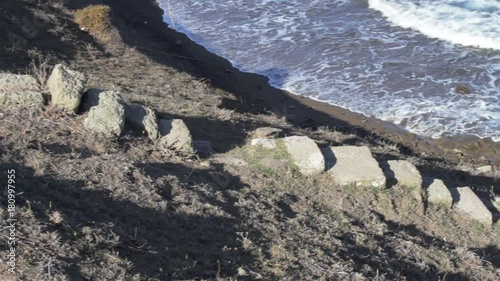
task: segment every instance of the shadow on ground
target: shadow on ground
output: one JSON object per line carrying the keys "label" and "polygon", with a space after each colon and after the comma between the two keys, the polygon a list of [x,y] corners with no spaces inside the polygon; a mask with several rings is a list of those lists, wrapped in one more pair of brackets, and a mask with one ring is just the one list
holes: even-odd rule
{"label": "shadow on ground", "polygon": [[[19,207],[30,207],[38,219],[45,221],[49,214],[49,210],[54,209],[61,211],[65,217],[65,225],[48,227],[57,230],[66,242],[79,250],[78,257],[67,261],[72,264],[67,273],[75,280],[86,280],[79,272],[79,265],[95,258],[96,253],[102,251],[117,252],[131,262],[130,274],[140,273],[143,277],[173,280],[199,278],[214,278],[218,276],[235,276],[238,268],[242,266],[252,266],[255,262],[252,253],[244,249],[239,232],[258,235],[257,231],[242,226],[238,217],[211,216],[202,213],[192,214],[177,212],[178,205],[172,200],[169,186],[163,186],[161,192],[166,198],[169,207],[162,212],[151,208],[141,207],[130,201],[115,199],[112,193],[96,187],[89,187],[84,180],[59,180],[51,175],[36,176],[32,169],[13,163],[0,163],[0,170],[15,169],[18,176]],[[105,240],[90,247],[81,244],[84,227],[91,227],[119,236],[117,243]],[[216,201],[216,204],[222,208],[230,208],[231,202]],[[165,165],[163,174],[171,169],[177,171],[188,170]],[[147,170],[156,168],[148,166]]]}

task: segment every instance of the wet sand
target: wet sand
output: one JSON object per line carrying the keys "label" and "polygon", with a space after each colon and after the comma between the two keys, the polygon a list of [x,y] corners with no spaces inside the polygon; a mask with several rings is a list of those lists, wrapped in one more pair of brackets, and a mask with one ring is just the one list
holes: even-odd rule
{"label": "wet sand", "polygon": [[[122,38],[129,44],[135,46],[154,60],[190,73],[234,95],[240,102],[228,101],[224,104],[226,108],[243,111],[268,114],[272,112],[284,116],[297,126],[315,128],[322,126],[328,126],[342,132],[355,134],[361,137],[379,138],[399,144],[403,153],[427,158],[440,159],[454,163],[466,163],[476,165],[483,165],[487,164],[500,165],[500,143],[496,143],[489,139],[483,139],[473,136],[463,136],[450,138],[436,139],[415,135],[394,124],[377,119],[364,116],[345,109],[291,94],[285,91],[271,87],[268,82],[268,78],[264,76],[240,71],[232,66],[229,61],[209,52],[203,47],[190,40],[187,36],[172,29],[163,21],[163,11],[154,0],[143,1],[135,0],[110,0],[115,13],[119,13],[133,29],[140,30],[142,38],[126,33],[126,26],[121,32]],[[143,42],[147,36],[149,42]]]}

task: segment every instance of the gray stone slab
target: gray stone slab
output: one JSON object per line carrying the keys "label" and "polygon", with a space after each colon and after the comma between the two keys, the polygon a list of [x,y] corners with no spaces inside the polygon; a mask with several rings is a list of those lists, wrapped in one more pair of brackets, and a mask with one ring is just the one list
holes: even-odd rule
{"label": "gray stone slab", "polygon": [[438,179],[433,179],[431,183],[427,189],[426,190],[426,196],[428,204],[442,205],[447,207],[450,208],[452,207],[453,201],[452,195],[450,191],[442,180]]}
{"label": "gray stone slab", "polygon": [[373,157],[368,147],[343,146],[341,147],[332,147],[330,148],[334,158],[333,162],[333,166],[328,172],[336,183],[342,186],[354,185],[357,186],[370,187],[385,188],[386,184],[386,179],[383,172],[378,163]]}
{"label": "gray stone slab", "polygon": [[300,173],[307,176],[321,174],[325,169],[325,161],[324,157],[316,143],[313,140],[306,136],[293,136],[284,138],[284,142],[288,152],[293,162],[299,169]]}
{"label": "gray stone slab", "polygon": [[458,187],[456,188],[452,188],[451,191],[454,198],[455,203],[453,207],[457,210],[482,223],[490,225],[493,223],[492,213],[488,209],[477,195],[473,191],[470,187]]}

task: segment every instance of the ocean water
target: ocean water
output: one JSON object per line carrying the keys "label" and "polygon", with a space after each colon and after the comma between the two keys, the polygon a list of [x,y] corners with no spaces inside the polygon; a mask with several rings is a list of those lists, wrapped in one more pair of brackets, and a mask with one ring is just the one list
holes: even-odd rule
{"label": "ocean water", "polygon": [[[272,86],[397,124],[415,133],[435,138],[459,135],[474,135],[500,142],[500,0],[263,0],[170,0],[157,0],[165,11],[164,20],[177,30],[186,34],[194,41],[205,46],[208,50],[231,61],[240,70],[268,76]],[[470,89],[470,94],[462,95],[455,92],[458,85],[464,85]]]}

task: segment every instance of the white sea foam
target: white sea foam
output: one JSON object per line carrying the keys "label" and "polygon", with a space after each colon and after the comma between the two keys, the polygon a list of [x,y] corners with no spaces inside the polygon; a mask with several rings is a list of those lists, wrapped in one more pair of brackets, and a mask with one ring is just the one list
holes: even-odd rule
{"label": "white sea foam", "polygon": [[[267,75],[272,86],[371,116],[403,125],[410,131],[427,136],[438,137],[465,134],[491,138],[500,142],[500,52],[494,48],[486,49],[467,48],[424,36],[421,30],[403,28],[389,23],[378,11],[368,8],[367,2],[342,0],[185,0],[172,2],[172,10],[176,28],[210,51],[230,60],[233,65],[244,71]],[[498,17],[497,1],[463,1],[435,0],[436,7],[447,5],[451,7],[434,9],[438,11],[449,11],[456,8],[463,14],[464,8],[479,13],[493,13],[492,18]],[[396,3],[395,7],[403,9],[407,3],[415,3],[414,14],[422,13],[422,7],[428,10],[428,0],[410,1],[385,0],[377,3]],[[476,31],[471,31],[473,26],[458,28],[466,32],[483,36],[476,42],[489,42],[485,26],[491,27],[493,23],[486,23]],[[457,95],[454,88],[460,84],[468,85],[472,92],[468,95]],[[436,30],[446,30],[447,22],[443,20],[435,25]],[[166,10],[167,0],[159,0],[160,5]],[[497,44],[499,35],[489,40]],[[166,14],[165,21],[170,22],[170,17]],[[490,28],[490,32],[499,32],[494,28]],[[444,19],[447,13],[439,12]],[[432,15],[428,18],[440,18]]]}
{"label": "white sea foam", "polygon": [[492,0],[450,0],[446,1],[426,0],[413,1],[409,0],[368,0],[370,7],[379,11],[393,23],[405,28],[412,28],[428,36],[449,41],[453,43],[484,48],[488,48],[500,50],[500,1]]}

